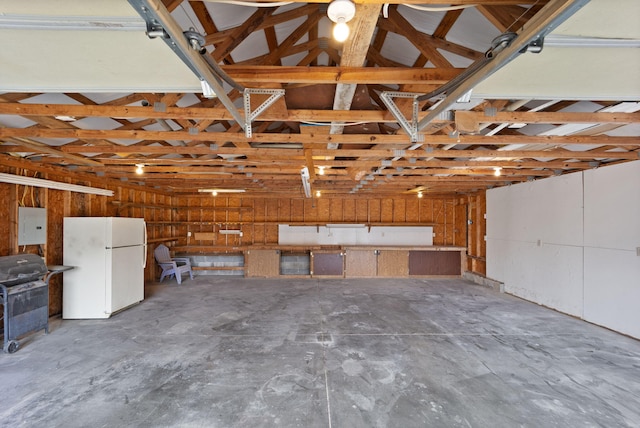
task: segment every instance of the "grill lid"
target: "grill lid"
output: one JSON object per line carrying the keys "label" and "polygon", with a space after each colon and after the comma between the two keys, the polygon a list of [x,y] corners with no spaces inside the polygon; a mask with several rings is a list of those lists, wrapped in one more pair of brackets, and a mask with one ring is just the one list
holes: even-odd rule
{"label": "grill lid", "polygon": [[34,254],[21,254],[16,255],[0,257],[0,283],[6,286],[11,286],[41,279],[48,271],[43,259],[39,256]]}

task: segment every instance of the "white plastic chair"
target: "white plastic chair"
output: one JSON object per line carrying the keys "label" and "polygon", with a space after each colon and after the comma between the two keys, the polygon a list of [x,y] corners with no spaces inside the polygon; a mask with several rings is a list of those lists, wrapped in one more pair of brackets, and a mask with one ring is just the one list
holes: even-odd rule
{"label": "white plastic chair", "polygon": [[162,269],[162,271],[159,282],[162,282],[165,277],[174,275],[179,285],[182,281],[182,274],[187,273],[193,281],[193,275],[191,265],[189,258],[171,258],[168,247],[163,244],[159,244],[153,253],[158,264]]}

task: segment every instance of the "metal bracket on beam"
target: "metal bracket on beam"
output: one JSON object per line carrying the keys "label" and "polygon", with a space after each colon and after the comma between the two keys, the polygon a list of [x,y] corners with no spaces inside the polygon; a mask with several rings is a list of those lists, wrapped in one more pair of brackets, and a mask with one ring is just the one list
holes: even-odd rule
{"label": "metal bracket on beam", "polygon": [[134,8],[147,24],[147,35],[151,38],[160,37],[174,53],[189,67],[199,80],[207,83],[236,121],[241,127],[245,127],[245,121],[241,116],[234,104],[216,77],[211,71],[210,67],[200,53],[193,48],[183,33],[183,30],[160,0],[128,0],[129,4]]}
{"label": "metal bracket on beam", "polygon": [[[268,108],[274,104],[274,103],[285,94],[285,89],[264,89],[256,88],[258,89],[246,88],[243,94],[245,122],[244,121],[245,136],[250,139],[252,135],[252,122]],[[251,94],[270,95],[264,102],[253,111],[251,111]]]}
{"label": "metal bracket on beam", "polygon": [[[419,141],[418,132],[418,122],[419,106],[418,97],[423,94],[400,92],[384,91],[380,95],[383,102],[402,128],[410,137],[410,141],[414,143]],[[393,98],[409,98],[413,99],[412,110],[412,116],[411,120],[407,119],[397,106],[393,100]]]}

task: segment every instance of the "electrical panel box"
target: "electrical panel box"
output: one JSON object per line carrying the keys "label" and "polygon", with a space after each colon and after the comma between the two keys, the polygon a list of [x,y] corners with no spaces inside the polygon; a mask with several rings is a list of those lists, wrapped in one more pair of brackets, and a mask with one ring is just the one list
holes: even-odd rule
{"label": "electrical panel box", "polygon": [[33,245],[46,244],[47,233],[46,229],[47,219],[46,208],[19,207],[18,216],[18,245]]}

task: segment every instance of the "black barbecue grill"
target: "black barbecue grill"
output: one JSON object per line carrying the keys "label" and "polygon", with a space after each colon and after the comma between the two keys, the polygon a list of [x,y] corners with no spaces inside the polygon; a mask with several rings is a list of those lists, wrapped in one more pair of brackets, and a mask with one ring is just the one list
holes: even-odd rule
{"label": "black barbecue grill", "polygon": [[17,351],[19,344],[17,339],[27,333],[44,329],[48,334],[49,304],[49,279],[54,275],[69,269],[70,267],[59,266],[47,267],[41,257],[33,254],[22,254],[10,256],[0,257],[0,289],[3,298],[4,328],[3,335],[4,339],[3,350],[9,353]]}

